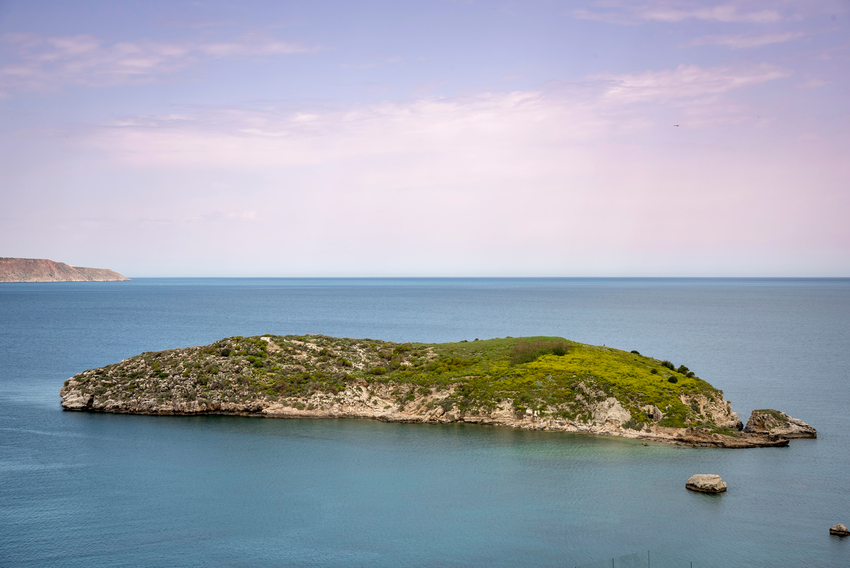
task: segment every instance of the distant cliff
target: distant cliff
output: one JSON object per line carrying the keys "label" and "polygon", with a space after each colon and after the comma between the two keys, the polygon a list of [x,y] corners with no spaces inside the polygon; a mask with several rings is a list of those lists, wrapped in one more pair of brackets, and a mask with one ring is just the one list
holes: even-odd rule
{"label": "distant cliff", "polygon": [[118,273],[108,269],[75,267],[64,263],[58,263],[51,260],[43,259],[0,258],[0,282],[55,282],[78,281],[128,281],[129,279]]}

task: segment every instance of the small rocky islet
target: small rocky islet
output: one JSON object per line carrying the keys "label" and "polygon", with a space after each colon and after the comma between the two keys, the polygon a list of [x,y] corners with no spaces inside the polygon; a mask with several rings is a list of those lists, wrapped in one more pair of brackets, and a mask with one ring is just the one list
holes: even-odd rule
{"label": "small rocky islet", "polygon": [[628,351],[579,343],[556,337],[502,338],[434,344],[329,337],[321,335],[264,335],[226,338],[209,345],[143,353],[108,366],[85,371],[67,379],[61,389],[62,407],[67,410],[158,415],[200,415],[209,414],[291,418],[368,418],[392,422],[452,423],[459,422],[508,426],[518,428],[599,434],[698,446],[737,448],[787,445],[790,437],[816,437],[815,428],[772,409],[754,411],[745,428],[720,391],[684,367]]}

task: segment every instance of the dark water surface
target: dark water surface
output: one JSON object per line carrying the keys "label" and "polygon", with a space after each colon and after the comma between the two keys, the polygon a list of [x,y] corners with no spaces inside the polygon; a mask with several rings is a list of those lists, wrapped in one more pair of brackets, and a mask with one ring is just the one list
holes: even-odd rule
{"label": "dark water surface", "polygon": [[[681,556],[701,566],[850,567],[850,540],[828,535],[831,524],[850,524],[850,434],[850,280],[496,279],[311,280],[307,279],[144,279],[123,283],[1,284],[0,294],[0,566],[570,566],[649,549]],[[684,364],[721,389],[745,421],[753,408],[775,407],[818,427],[819,439],[792,441],[790,448],[739,450],[690,449],[618,439],[468,425],[407,425],[358,420],[283,420],[225,417],[153,417],[62,412],[57,395],[63,381],[73,374],[147,351],[209,343],[223,336],[304,333],[428,342],[525,335],[553,335],[630,350]],[[719,473],[729,485],[728,493],[713,497],[685,491],[683,483],[693,473]]]}

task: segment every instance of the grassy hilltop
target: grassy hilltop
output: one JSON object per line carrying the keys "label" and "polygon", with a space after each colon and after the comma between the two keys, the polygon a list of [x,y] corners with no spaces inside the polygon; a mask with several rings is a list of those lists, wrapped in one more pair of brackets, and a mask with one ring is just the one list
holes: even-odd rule
{"label": "grassy hilltop", "polygon": [[89,408],[111,404],[118,411],[142,400],[155,400],[157,405],[176,404],[175,408],[203,408],[223,403],[250,404],[275,402],[306,411],[322,403],[339,403],[346,392],[356,392],[377,409],[426,413],[442,406],[443,416],[452,419],[453,415],[483,415],[509,407],[517,417],[528,416],[590,424],[595,409],[612,396],[632,415],[621,426],[638,431],[653,425],[677,428],[700,426],[722,433],[716,419],[719,414],[730,412],[721,392],[682,366],[621,350],[583,344],[556,337],[507,338],[434,344],[392,342],[369,339],[344,339],[318,335],[292,336],[267,335],[252,337],[230,337],[206,346],[144,353],[117,364],[81,373],[64,382],[63,393],[73,390],[89,397]]}

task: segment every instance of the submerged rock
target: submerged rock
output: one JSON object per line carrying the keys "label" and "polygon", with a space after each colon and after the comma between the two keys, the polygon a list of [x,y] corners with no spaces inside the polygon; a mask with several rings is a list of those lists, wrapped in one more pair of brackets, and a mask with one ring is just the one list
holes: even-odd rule
{"label": "submerged rock", "polygon": [[708,474],[697,474],[690,477],[685,485],[687,489],[700,492],[715,493],[725,492],[727,489],[727,484],[721,480],[720,475]]}
{"label": "submerged rock", "polygon": [[846,526],[842,524],[838,524],[831,527],[829,532],[833,535],[842,536],[850,536],[850,532]]}
{"label": "submerged rock", "polygon": [[762,409],[753,411],[743,431],[748,433],[775,436],[786,438],[816,438],[817,434],[816,429],[802,421],[798,419],[791,417],[780,411],[769,409]]}

